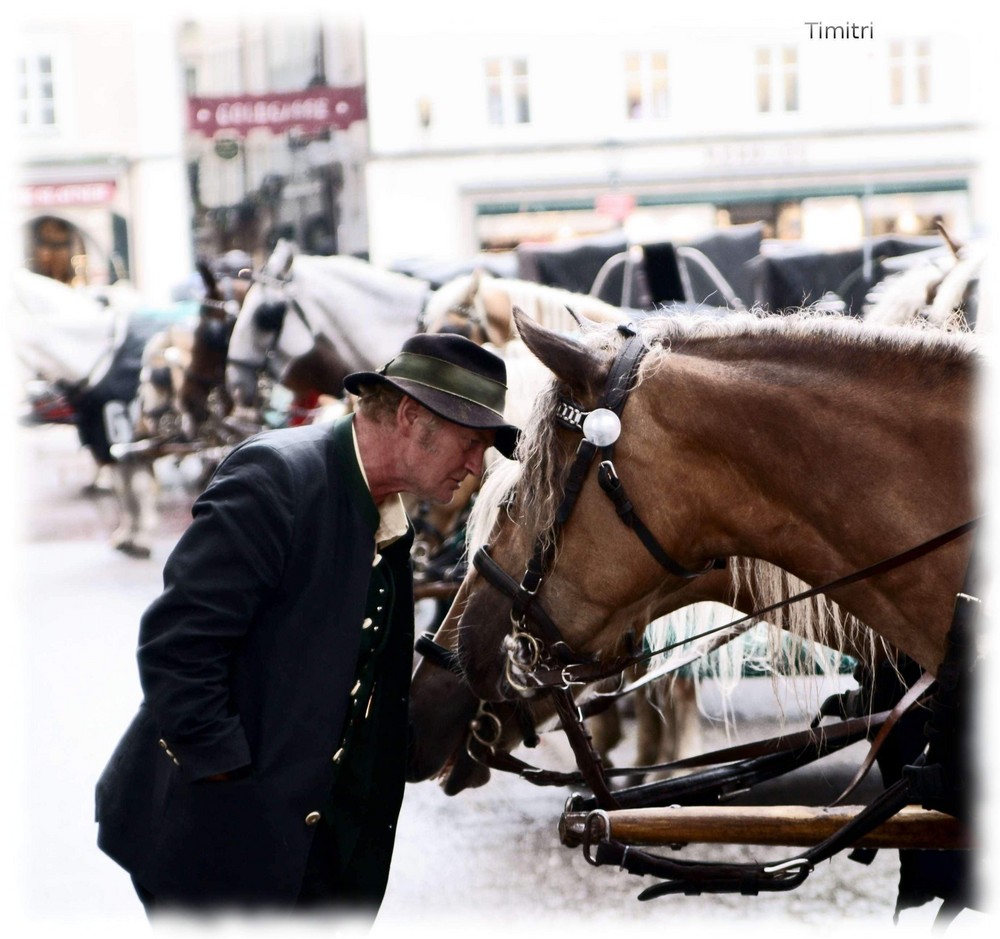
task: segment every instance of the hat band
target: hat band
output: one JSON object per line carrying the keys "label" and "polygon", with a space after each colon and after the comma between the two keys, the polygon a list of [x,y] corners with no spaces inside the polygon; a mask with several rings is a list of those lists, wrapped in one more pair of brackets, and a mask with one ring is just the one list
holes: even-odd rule
{"label": "hat band", "polygon": [[438,358],[409,352],[402,352],[384,367],[383,374],[389,377],[407,379],[437,390],[460,397],[487,408],[501,417],[505,402],[506,386],[462,367]]}

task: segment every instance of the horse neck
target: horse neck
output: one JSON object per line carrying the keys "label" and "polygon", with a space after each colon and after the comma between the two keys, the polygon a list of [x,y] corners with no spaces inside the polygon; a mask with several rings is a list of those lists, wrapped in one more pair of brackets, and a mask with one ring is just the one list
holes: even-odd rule
{"label": "horse neck", "polygon": [[[758,349],[753,340],[695,342],[667,356],[663,368],[649,376],[634,397],[642,401],[636,454],[655,427],[663,442],[636,472],[637,478],[663,478],[664,491],[671,492],[666,509],[678,530],[699,533],[700,543],[684,546],[695,557],[718,555],[758,557],[783,568],[810,584],[818,585],[897,553],[967,520],[972,513],[968,415],[970,391],[968,370],[947,357],[917,363],[871,349],[767,339]],[[865,582],[847,589],[835,597],[847,609],[929,667],[934,665],[963,562],[957,546],[899,576],[909,580],[917,570],[926,581],[908,597],[891,596]],[[912,637],[923,625],[921,604],[935,603],[933,635]],[[940,597],[932,598],[930,587],[941,588]]]}

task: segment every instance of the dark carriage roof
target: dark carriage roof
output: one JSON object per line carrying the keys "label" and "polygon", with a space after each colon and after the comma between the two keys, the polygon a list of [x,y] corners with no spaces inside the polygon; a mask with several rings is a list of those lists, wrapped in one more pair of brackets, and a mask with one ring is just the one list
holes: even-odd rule
{"label": "dark carriage roof", "polygon": [[[941,245],[943,240],[936,236],[920,236],[908,237],[889,235],[870,239],[864,245],[838,250],[821,249],[798,242],[764,242],[760,255],[748,265],[752,280],[751,302],[775,313],[816,303],[829,291],[843,298],[849,312],[859,313],[861,302],[874,281],[882,278],[881,265],[886,259],[928,250]],[[872,277],[866,280],[863,276],[866,250],[872,262]]]}
{"label": "dark carriage roof", "polygon": [[623,232],[617,231],[605,234],[563,242],[549,243],[526,242],[519,245],[515,250],[518,266],[518,277],[523,280],[566,289],[576,293],[588,294],[604,263],[615,255],[627,250],[628,243]]}
{"label": "dark carriage roof", "polygon": [[[714,265],[740,298],[746,298],[752,293],[752,274],[747,264],[759,253],[763,237],[763,225],[755,223],[735,226],[695,238],[677,241],[643,243],[643,297],[633,288],[633,299],[644,301],[651,308],[686,300],[701,304],[722,305],[716,286],[694,266],[690,269],[693,298],[685,297],[676,254],[677,247],[696,248]],[[590,292],[604,264],[611,258],[627,250],[629,244],[622,231],[557,243],[525,243],[517,247],[518,276],[522,279],[583,293]],[[611,302],[622,296],[624,271],[620,269],[611,274],[600,295]]]}

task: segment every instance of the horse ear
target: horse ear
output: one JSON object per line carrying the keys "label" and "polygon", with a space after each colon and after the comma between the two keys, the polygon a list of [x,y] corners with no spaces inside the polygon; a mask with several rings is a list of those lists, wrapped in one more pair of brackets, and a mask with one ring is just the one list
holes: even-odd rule
{"label": "horse ear", "polygon": [[575,397],[584,398],[597,394],[602,387],[607,366],[598,354],[586,346],[570,338],[541,326],[529,317],[518,307],[514,305],[513,316],[517,331],[526,346],[557,378],[569,385]]}
{"label": "horse ear", "polygon": [[215,278],[207,261],[200,257],[196,262],[195,266],[203,282],[207,296],[213,299],[217,299],[217,286]]}

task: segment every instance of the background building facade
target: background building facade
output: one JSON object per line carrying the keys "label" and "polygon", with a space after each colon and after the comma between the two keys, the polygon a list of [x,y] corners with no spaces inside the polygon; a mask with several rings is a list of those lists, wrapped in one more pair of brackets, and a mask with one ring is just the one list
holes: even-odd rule
{"label": "background building facade", "polygon": [[812,37],[802,15],[730,29],[706,13],[701,20],[610,16],[597,28],[542,20],[525,29],[437,24],[417,15],[369,23],[366,30],[371,144],[368,203],[373,261],[388,262],[424,245],[446,256],[604,230],[624,224],[630,239],[683,238],[730,224],[763,220],[771,237],[800,238],[820,247],[856,243],[868,234],[929,232],[938,217],[959,237],[969,236],[985,222],[977,212],[981,141],[969,65],[968,37],[942,20],[932,29],[899,14],[877,20],[866,39]]}
{"label": "background building facade", "polygon": [[[189,274],[194,256],[242,248],[261,260],[278,237],[293,238],[307,254],[350,253],[387,265],[413,257],[460,260],[481,252],[623,228],[631,241],[683,239],[737,223],[763,222],[768,236],[834,248],[884,233],[927,234],[939,220],[960,240],[984,229],[982,91],[972,78],[968,23],[918,20],[892,11],[864,24],[865,36],[827,34],[797,11],[730,24],[703,13],[618,16],[532,17],[434,16],[435,5],[337,12],[337,5],[298,15],[196,17],[49,21],[22,29],[17,53],[20,166],[16,206],[27,265],[75,283],[129,277],[142,289],[160,293]],[[318,118],[310,109],[317,100],[329,110]]]}
{"label": "background building facade", "polygon": [[163,297],[191,271],[190,217],[178,129],[183,113],[174,31],[155,11],[140,19],[50,18],[22,25],[14,43],[15,99],[14,171],[15,250],[21,249],[23,265],[68,283],[98,285],[129,278],[151,297]]}

